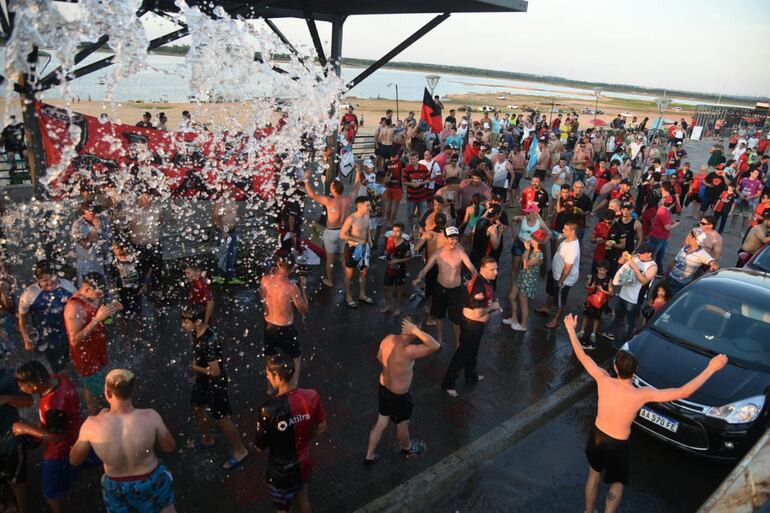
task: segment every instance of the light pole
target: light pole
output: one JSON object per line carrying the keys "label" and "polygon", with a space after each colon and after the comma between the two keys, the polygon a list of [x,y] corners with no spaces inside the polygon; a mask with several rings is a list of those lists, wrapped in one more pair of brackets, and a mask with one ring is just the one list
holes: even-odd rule
{"label": "light pole", "polygon": [[656,124],[656,130],[660,131],[661,129],[663,112],[667,109],[670,104],[672,100],[669,98],[663,97],[659,97],[655,99],[656,105],[659,111],[659,118]]}
{"label": "light pole", "polygon": [[396,100],[396,106],[397,122],[400,118],[399,109],[399,103],[398,84],[396,83],[387,83],[386,86],[390,87],[394,86],[395,88]]}
{"label": "light pole", "polygon": [[596,127],[596,122],[598,111],[598,104],[599,96],[600,98],[602,92],[602,88],[598,87],[594,87],[595,100],[594,119],[594,127]]}
{"label": "light pole", "polygon": [[431,96],[433,96],[434,91],[441,77],[437,75],[427,75],[425,76]]}

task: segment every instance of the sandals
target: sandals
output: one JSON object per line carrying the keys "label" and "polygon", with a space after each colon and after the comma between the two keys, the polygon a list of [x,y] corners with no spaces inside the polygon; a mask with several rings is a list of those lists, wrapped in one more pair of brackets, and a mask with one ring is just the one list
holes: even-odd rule
{"label": "sandals", "polygon": [[322,278],[321,281],[321,283],[325,286],[329,288],[333,288],[334,284],[330,282],[327,281],[326,278]]}
{"label": "sandals", "polygon": [[368,305],[372,305],[374,304],[374,300],[370,297],[367,296],[363,297],[359,297],[359,301]]}
{"label": "sandals", "polygon": [[354,300],[350,299],[352,300],[347,301],[346,303],[348,307],[356,309],[358,305]]}
{"label": "sandals", "polygon": [[379,461],[380,457],[376,453],[372,459],[365,458],[363,463],[366,467],[367,466],[371,465]]}

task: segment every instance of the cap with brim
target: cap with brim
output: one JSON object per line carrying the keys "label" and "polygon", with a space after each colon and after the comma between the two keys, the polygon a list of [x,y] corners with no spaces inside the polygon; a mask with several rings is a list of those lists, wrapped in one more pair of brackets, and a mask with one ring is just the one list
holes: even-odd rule
{"label": "cap with brim", "polygon": [[545,242],[547,235],[545,231],[541,228],[539,228],[539,229],[532,233],[531,238],[535,240],[536,242],[541,243]]}
{"label": "cap with brim", "polygon": [[363,161],[363,165],[368,168],[373,168],[375,167],[373,161],[370,159],[366,159]]}
{"label": "cap with brim", "polygon": [[453,226],[449,226],[444,229],[444,233],[445,237],[449,238],[450,237],[459,237],[460,235],[458,228]]}
{"label": "cap with brim", "polygon": [[638,254],[652,254],[654,251],[654,247],[652,244],[648,243],[642,243],[639,247],[637,251]]}
{"label": "cap with brim", "polygon": [[532,200],[523,210],[523,212],[528,214],[529,213],[537,213],[541,210],[540,209],[537,203],[533,201]]}
{"label": "cap with brim", "polygon": [[634,205],[630,202],[624,202],[621,204],[621,208],[624,209],[632,209]]}

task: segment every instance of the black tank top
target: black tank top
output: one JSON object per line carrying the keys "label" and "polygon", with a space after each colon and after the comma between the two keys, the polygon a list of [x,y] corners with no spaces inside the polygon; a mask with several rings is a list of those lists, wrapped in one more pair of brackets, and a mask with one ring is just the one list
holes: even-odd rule
{"label": "black tank top", "polygon": [[636,246],[636,242],[635,238],[636,234],[634,227],[636,220],[632,219],[628,223],[624,223],[622,219],[618,221],[620,224],[625,234],[626,238],[625,250],[631,253]]}

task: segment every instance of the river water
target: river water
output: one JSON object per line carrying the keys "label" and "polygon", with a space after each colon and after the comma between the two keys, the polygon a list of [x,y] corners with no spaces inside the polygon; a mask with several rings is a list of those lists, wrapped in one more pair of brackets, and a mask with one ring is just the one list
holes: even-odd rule
{"label": "river water", "polygon": [[[186,102],[194,94],[189,85],[188,71],[184,66],[184,59],[178,56],[152,55],[148,59],[149,69],[140,71],[134,75],[120,80],[114,91],[113,100],[121,102],[139,100],[151,102],[163,101],[176,102]],[[462,93],[494,93],[500,95],[527,95],[573,99],[594,99],[593,90],[537,82],[510,80],[498,78],[448,74],[443,74],[434,93],[442,95]],[[421,100],[426,83],[424,72],[380,69],[352,89],[348,94],[361,98],[395,98],[395,88],[387,84],[397,84],[400,100]],[[70,82],[72,90],[82,100],[100,101],[105,99],[106,93],[105,78],[111,68],[105,69]],[[653,101],[655,96],[609,91],[601,93],[605,97]],[[343,67],[342,74],[345,81],[350,81],[361,72],[361,68]],[[42,98],[62,98],[62,92],[57,89],[51,89]],[[81,64],[86,64],[105,58],[107,54],[100,53],[92,55]],[[678,103],[692,105],[705,102],[673,98]],[[57,63],[53,61],[44,69],[43,76],[55,68]],[[0,66],[5,65],[1,57]]]}

